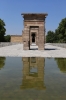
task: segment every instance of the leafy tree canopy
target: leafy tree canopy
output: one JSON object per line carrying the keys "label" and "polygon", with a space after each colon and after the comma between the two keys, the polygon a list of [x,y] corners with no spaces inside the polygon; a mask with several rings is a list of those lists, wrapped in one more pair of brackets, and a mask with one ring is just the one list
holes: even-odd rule
{"label": "leafy tree canopy", "polygon": [[48,31],[46,38],[46,42],[48,42],[53,43],[54,39],[54,32],[52,31]]}
{"label": "leafy tree canopy", "polygon": [[[55,30],[54,35],[53,35],[52,35],[52,31],[50,32],[49,30],[48,32],[46,38],[46,42],[50,42],[51,43],[52,42],[53,44],[53,42],[66,43],[66,18],[64,18],[64,20],[63,18],[59,24],[58,28]],[[53,37],[51,36],[54,36],[53,39],[51,39],[52,41],[50,41],[50,37],[51,38]],[[49,34],[48,35],[49,32],[51,33]]]}
{"label": "leafy tree canopy", "polygon": [[0,20],[0,42],[4,42],[4,36],[6,31],[5,27],[5,23],[1,18]]}
{"label": "leafy tree canopy", "polygon": [[11,36],[10,35],[6,35],[5,38],[5,42],[10,42]]}

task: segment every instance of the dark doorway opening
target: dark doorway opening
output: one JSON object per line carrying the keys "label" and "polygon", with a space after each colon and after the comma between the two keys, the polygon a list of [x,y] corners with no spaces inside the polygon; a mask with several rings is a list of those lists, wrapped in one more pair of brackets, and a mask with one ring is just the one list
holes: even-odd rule
{"label": "dark doorway opening", "polygon": [[32,43],[35,43],[35,33],[32,33]]}

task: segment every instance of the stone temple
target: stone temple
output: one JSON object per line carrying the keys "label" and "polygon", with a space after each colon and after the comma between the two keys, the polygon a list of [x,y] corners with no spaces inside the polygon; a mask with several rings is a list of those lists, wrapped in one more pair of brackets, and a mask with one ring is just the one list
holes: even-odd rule
{"label": "stone temple", "polygon": [[23,16],[24,20],[24,27],[22,35],[23,47],[24,50],[30,50],[30,46],[33,44],[37,45],[38,46],[38,50],[44,50],[45,44],[44,46],[45,42],[45,19],[48,14],[46,13],[39,13],[41,14],[37,13],[22,13],[21,15]]}

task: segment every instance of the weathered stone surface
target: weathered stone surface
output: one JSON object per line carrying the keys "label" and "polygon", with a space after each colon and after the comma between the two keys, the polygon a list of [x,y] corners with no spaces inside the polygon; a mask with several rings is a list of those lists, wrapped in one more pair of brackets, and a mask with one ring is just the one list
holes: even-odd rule
{"label": "weathered stone surface", "polygon": [[37,25],[41,25],[39,26],[44,25],[44,22],[40,22],[40,19],[39,21],[35,21],[29,22],[30,21],[24,22],[24,26],[28,26],[27,25],[29,26],[33,24],[35,24],[32,26]]}
{"label": "weathered stone surface", "polygon": [[[33,43],[36,43],[34,44],[38,45],[38,49],[40,50],[44,50],[45,36],[45,16],[47,16],[47,14],[22,14],[24,19],[24,24],[23,37],[23,42],[24,46],[23,44],[23,49],[26,50],[30,49],[30,45]],[[24,44],[24,42],[25,42],[25,43]]]}
{"label": "weathered stone surface", "polygon": [[11,42],[22,42],[22,35],[11,35]]}

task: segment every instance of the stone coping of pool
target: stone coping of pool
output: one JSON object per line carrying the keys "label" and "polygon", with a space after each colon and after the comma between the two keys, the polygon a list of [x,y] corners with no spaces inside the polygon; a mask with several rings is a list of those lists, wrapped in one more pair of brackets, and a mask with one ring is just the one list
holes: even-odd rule
{"label": "stone coping of pool", "polygon": [[0,42],[0,47],[3,47],[12,45],[21,44],[21,41],[20,43],[16,42]]}
{"label": "stone coping of pool", "polygon": [[61,47],[66,48],[66,43],[48,43],[51,45]]}
{"label": "stone coping of pool", "polygon": [[46,42],[45,46],[45,50],[23,50],[23,44],[20,44],[12,45],[4,47],[0,47],[0,57],[43,57],[56,58],[54,57],[59,58],[66,58],[66,48],[58,47],[59,46],[54,46],[50,44],[47,44]]}

